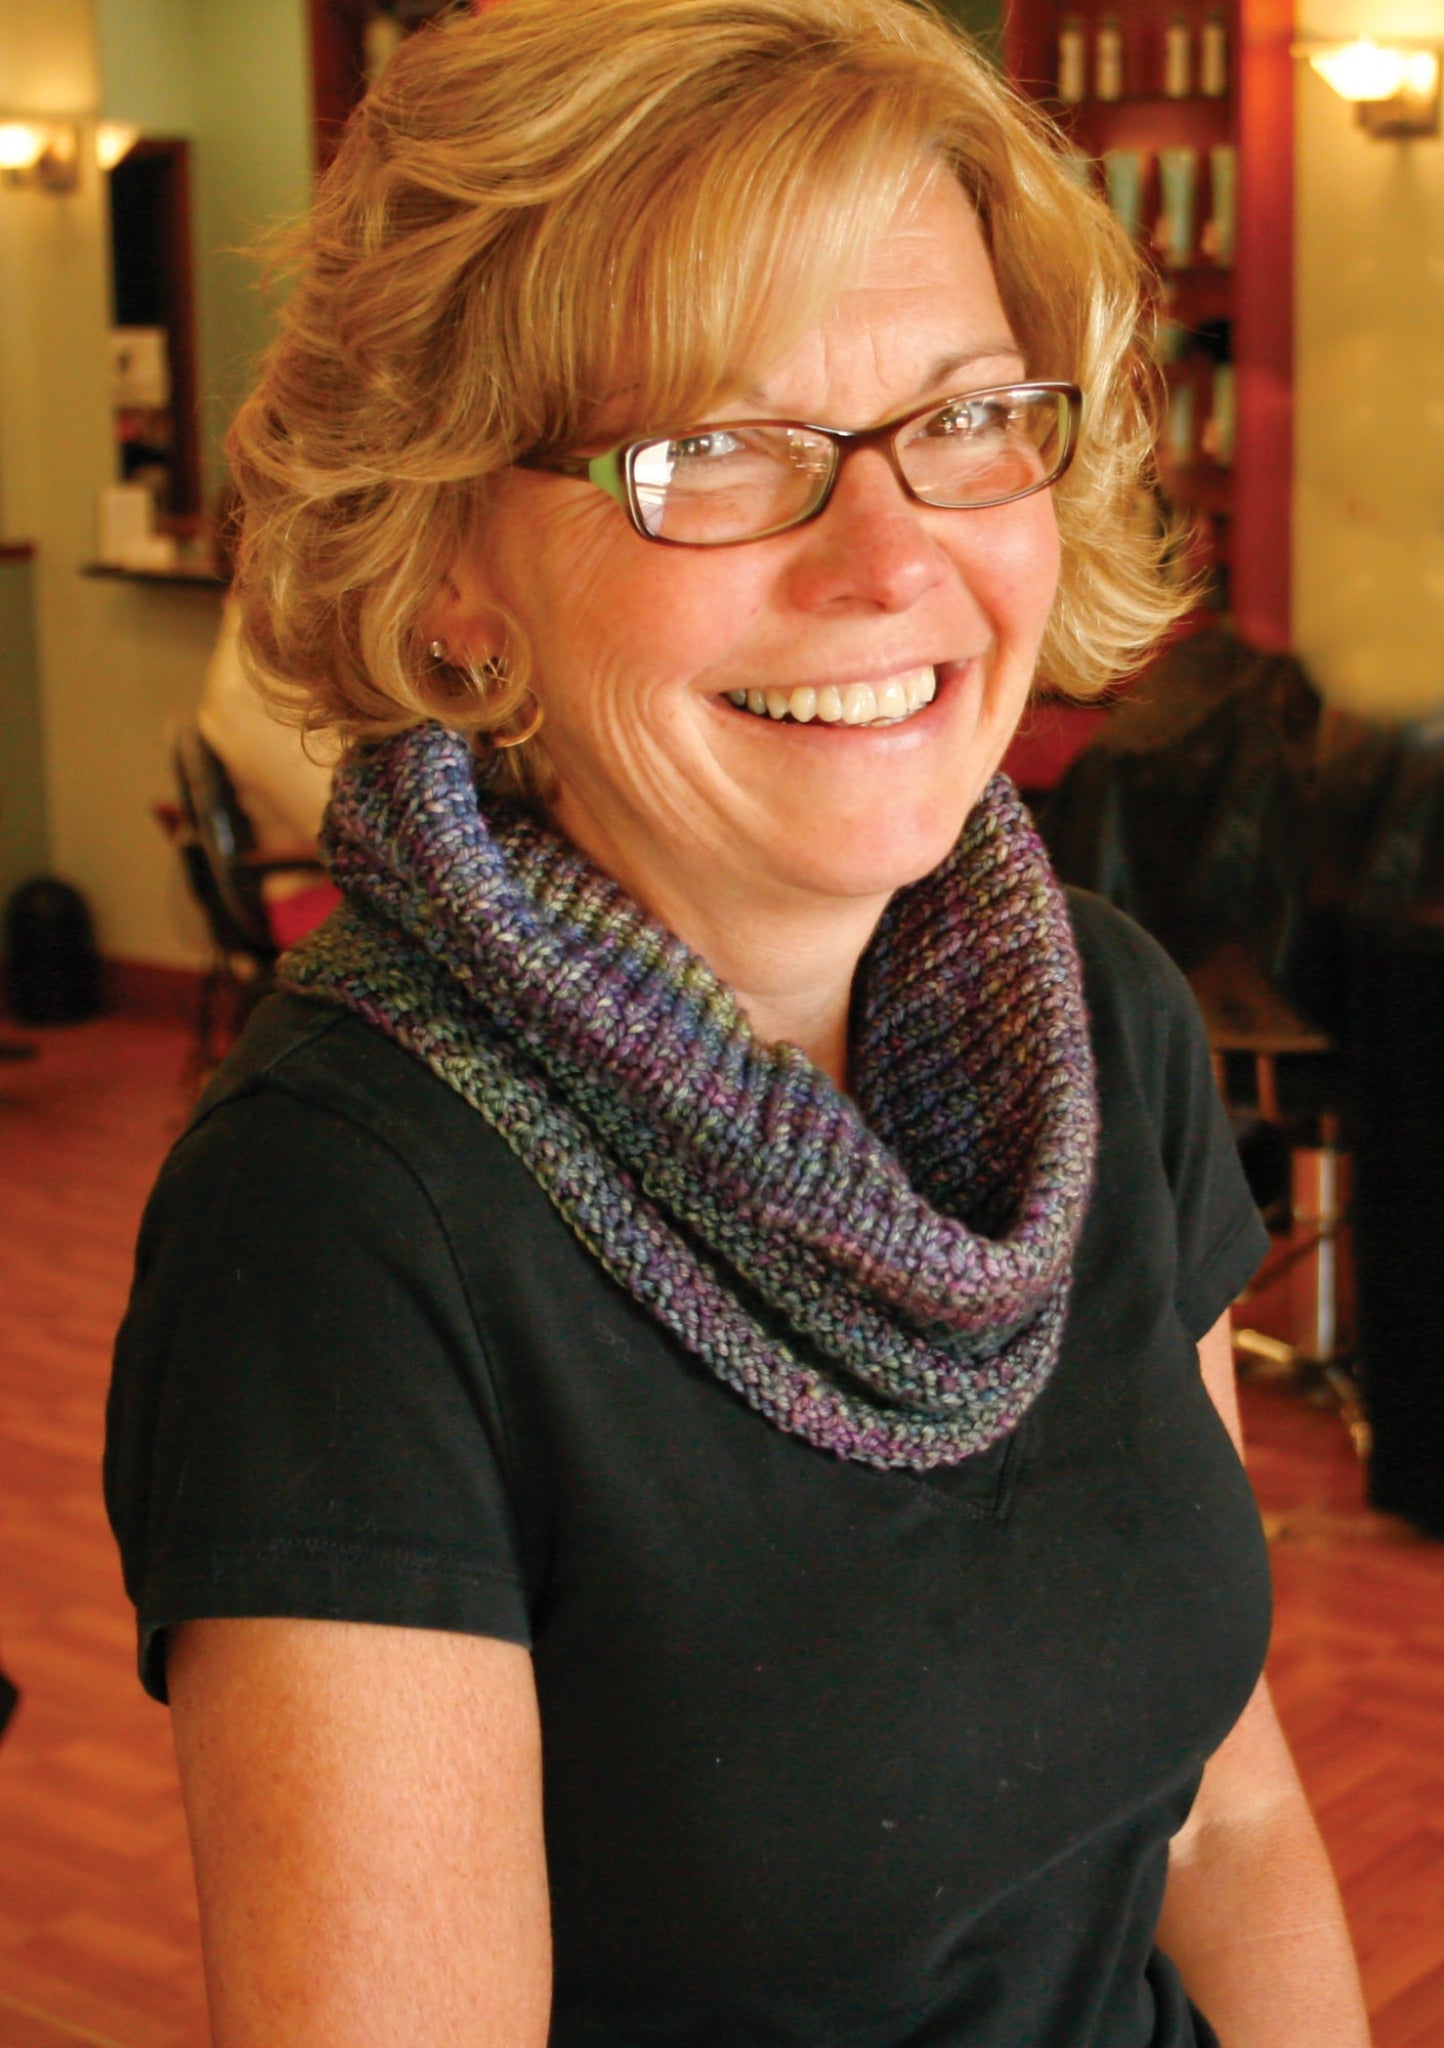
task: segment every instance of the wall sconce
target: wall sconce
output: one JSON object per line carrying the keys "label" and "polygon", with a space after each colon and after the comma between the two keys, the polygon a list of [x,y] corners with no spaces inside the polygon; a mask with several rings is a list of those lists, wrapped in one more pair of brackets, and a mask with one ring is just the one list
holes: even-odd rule
{"label": "wall sconce", "polygon": [[0,115],[0,177],[7,186],[33,189],[62,195],[76,190],[79,174],[79,141],[77,124],[73,120],[48,117]]}
{"label": "wall sconce", "polygon": [[1440,53],[1436,47],[1358,38],[1347,43],[1311,39],[1295,47],[1295,54],[1304,58],[1338,95],[1355,104],[1357,124],[1375,138],[1402,139],[1437,136],[1440,128]]}

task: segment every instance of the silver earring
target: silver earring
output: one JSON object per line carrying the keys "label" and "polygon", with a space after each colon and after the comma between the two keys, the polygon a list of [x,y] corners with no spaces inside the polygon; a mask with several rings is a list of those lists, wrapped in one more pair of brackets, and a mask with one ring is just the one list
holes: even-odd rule
{"label": "silver earring", "polygon": [[449,658],[445,643],[437,637],[429,643],[428,652],[431,659],[438,664],[444,664],[448,662]]}

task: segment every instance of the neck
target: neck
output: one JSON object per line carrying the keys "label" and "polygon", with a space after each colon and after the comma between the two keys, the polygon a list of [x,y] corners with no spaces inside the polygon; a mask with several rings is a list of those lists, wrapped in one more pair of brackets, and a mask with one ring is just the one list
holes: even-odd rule
{"label": "neck", "polygon": [[669,871],[660,861],[630,857],[630,849],[599,840],[559,804],[552,821],[645,909],[686,944],[733,993],[754,1032],[765,1045],[787,1042],[798,1046],[841,1090],[847,1087],[849,1026],[854,976],[888,900],[888,893],[858,897],[834,897],[794,888],[739,890],[723,883],[714,868]]}
{"label": "neck", "polygon": [[847,1088],[849,1026],[855,973],[887,900],[883,898],[828,905],[824,916],[813,906],[792,916],[768,916],[755,905],[730,917],[689,905],[652,902],[646,906],[700,956],[736,997],[754,1032],[767,1045],[786,1041],[799,1047],[841,1090]]}
{"label": "neck", "polygon": [[856,958],[840,978],[828,978],[810,986],[746,988],[733,979],[728,981],[758,1038],[769,1045],[785,1041],[796,1045],[844,1092],[848,1085],[849,1022],[853,975]]}
{"label": "neck", "polygon": [[734,994],[753,1031],[764,1044],[787,1042],[798,1046],[842,1091],[847,1089],[849,1026],[855,973],[887,901],[886,897],[829,903],[822,912],[816,904],[795,907],[791,914],[754,902],[728,910],[727,903],[675,897],[667,889],[641,889],[623,874],[615,877],[642,906],[680,938]]}

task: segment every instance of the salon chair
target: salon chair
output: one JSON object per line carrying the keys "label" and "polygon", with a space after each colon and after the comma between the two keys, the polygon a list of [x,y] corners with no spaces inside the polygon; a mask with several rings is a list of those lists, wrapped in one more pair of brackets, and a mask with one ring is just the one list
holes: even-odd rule
{"label": "salon chair", "polygon": [[263,858],[256,852],[255,834],[220,758],[193,722],[180,728],[173,749],[176,801],[155,807],[155,815],[179,853],[188,887],[204,918],[212,946],[212,961],[204,982],[197,1017],[197,1059],[202,1072],[209,1070],[237,1033],[252,1008],[269,991],[282,945],[275,933],[265,895],[265,880],[272,875],[303,876],[316,881],[324,879],[322,864],[308,851],[281,858]]}

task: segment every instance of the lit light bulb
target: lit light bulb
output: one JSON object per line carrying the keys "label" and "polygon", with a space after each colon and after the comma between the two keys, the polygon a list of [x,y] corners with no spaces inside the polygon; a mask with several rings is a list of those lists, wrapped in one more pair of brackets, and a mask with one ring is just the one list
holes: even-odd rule
{"label": "lit light bulb", "polygon": [[36,163],[44,151],[46,138],[44,132],[33,124],[18,122],[0,122],[0,171],[16,171],[29,169]]}
{"label": "lit light bulb", "polygon": [[1365,37],[1344,45],[1308,53],[1310,64],[1341,97],[1353,102],[1380,101],[1395,98],[1404,86],[1412,54],[1398,49],[1383,48]]}

